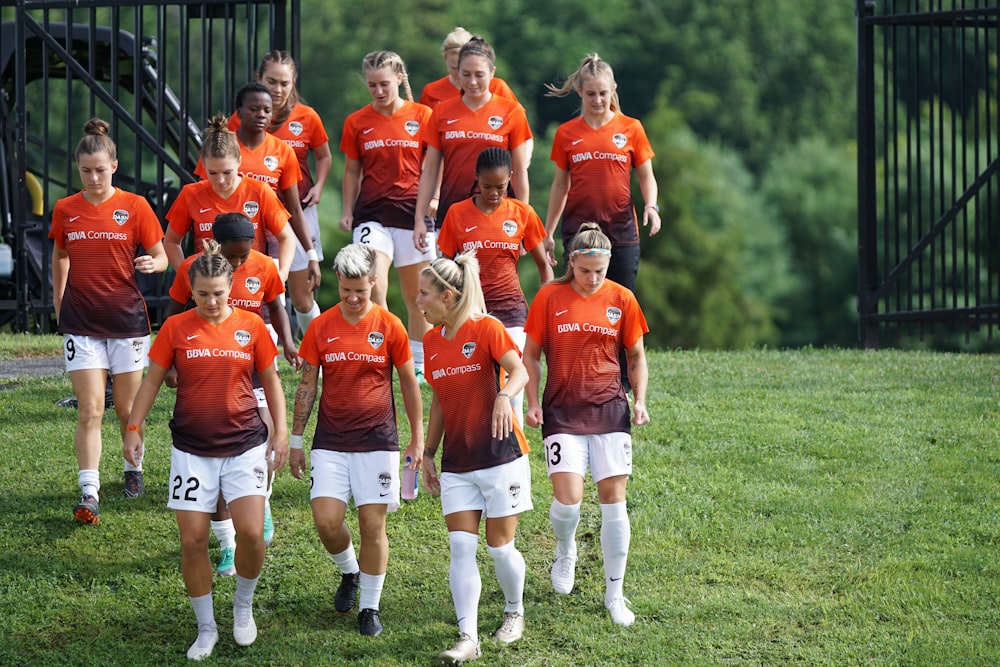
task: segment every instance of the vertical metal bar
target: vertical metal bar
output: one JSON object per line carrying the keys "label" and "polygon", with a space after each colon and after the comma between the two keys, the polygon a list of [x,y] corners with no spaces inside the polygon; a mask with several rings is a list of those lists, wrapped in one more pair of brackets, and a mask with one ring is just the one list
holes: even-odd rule
{"label": "vertical metal bar", "polygon": [[866,20],[874,14],[875,0],[857,0],[856,9],[858,52],[857,78],[858,120],[858,220],[859,302],[861,311],[859,315],[859,336],[866,348],[878,348],[878,325],[868,316],[877,310],[877,304],[868,301],[877,287],[877,241],[875,196],[873,190],[876,179],[874,148],[875,144],[874,109],[874,51],[873,26]]}

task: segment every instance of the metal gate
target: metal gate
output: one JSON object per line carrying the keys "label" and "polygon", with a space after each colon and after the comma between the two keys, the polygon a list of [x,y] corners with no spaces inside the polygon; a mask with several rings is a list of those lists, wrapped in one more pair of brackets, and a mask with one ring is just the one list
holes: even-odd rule
{"label": "metal gate", "polygon": [[991,343],[1000,317],[1000,195],[998,134],[1000,130],[1000,69],[997,64],[1000,5],[982,0],[857,0],[858,74],[859,321],[861,337],[866,347],[878,347],[881,341],[913,337],[959,337]]}
{"label": "metal gate", "polygon": [[[298,53],[299,0],[171,0],[0,0],[0,220],[3,242],[13,251],[13,273],[0,279],[0,324],[12,321],[16,331],[48,331],[52,329],[51,245],[47,238],[50,211],[56,200],[79,189],[72,154],[87,119],[97,116],[109,121],[119,152],[119,167],[114,184],[147,197],[162,222],[181,185],[192,182],[201,142],[201,128],[212,113],[231,111],[234,91],[251,79],[262,55],[274,47]],[[172,272],[165,275],[139,276],[153,322],[158,323],[169,300],[167,293]]]}

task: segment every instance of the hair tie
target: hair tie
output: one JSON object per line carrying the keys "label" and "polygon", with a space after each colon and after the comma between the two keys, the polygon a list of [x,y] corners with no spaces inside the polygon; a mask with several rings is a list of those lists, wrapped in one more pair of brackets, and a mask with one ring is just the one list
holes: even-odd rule
{"label": "hair tie", "polygon": [[584,248],[575,250],[570,253],[571,257],[583,255],[610,256],[612,251],[602,248]]}
{"label": "hair tie", "polygon": [[460,298],[463,293],[452,285],[446,280],[434,269],[433,265],[429,265],[428,267],[435,277],[449,289],[456,293]]}

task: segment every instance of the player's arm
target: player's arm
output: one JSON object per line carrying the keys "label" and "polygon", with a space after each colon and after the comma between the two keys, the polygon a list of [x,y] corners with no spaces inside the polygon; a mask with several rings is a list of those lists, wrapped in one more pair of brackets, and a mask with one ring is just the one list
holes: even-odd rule
{"label": "player's arm", "polygon": [[342,182],[342,216],[339,222],[339,226],[342,231],[349,232],[353,226],[353,213],[360,190],[362,174],[361,161],[345,157],[344,174]]}
{"label": "player's arm", "polygon": [[443,163],[441,150],[429,145],[425,159],[419,182],[414,221],[414,247],[422,252],[427,249],[426,228],[424,217],[434,193],[438,191]]}
{"label": "player's arm", "polygon": [[639,337],[638,341],[626,350],[626,354],[628,366],[628,375],[632,387],[634,399],[633,408],[633,424],[640,425],[648,423],[650,419],[646,406],[646,395],[648,383],[648,370],[644,348],[643,338]]}
{"label": "player's arm", "polygon": [[648,225],[650,235],[655,235],[661,229],[661,221],[660,214],[657,209],[658,187],[652,168],[652,161],[651,159],[636,167],[640,190],[645,203],[642,216],[644,226]]}
{"label": "player's arm", "polygon": [[427,431],[422,466],[424,486],[432,495],[436,496],[440,495],[440,483],[436,468],[435,455],[440,444],[444,433],[443,412],[435,394],[429,411]]}
{"label": "player's arm", "polygon": [[543,424],[542,410],[539,399],[539,393],[542,370],[541,365],[541,346],[528,334],[525,341],[525,346],[522,359],[528,375],[528,380],[525,390],[528,406],[525,416],[525,421],[529,426],[538,427]]}
{"label": "player's arm", "polygon": [[298,350],[293,337],[287,312],[283,307],[279,296],[266,303],[270,317],[270,321],[276,332],[281,343],[285,359],[294,366],[298,368]]}
{"label": "player's arm", "polygon": [[424,452],[423,415],[422,399],[418,382],[414,369],[414,364],[412,357],[398,369],[400,387],[405,409],[409,423],[411,436],[409,445],[404,452],[404,458],[409,457],[411,462],[409,467],[414,470],[419,469]]}
{"label": "player's arm", "polygon": [[513,429],[514,414],[510,399],[524,389],[528,381],[528,374],[517,349],[510,349],[501,356],[498,363],[507,372],[507,379],[497,396],[492,409],[491,430],[492,437],[501,440],[507,437]]}
{"label": "player's arm", "polygon": [[160,388],[166,376],[168,370],[151,359],[147,373],[134,398],[123,439],[123,457],[133,465],[140,466],[143,456],[143,442],[141,432],[142,425],[153,405]]}
{"label": "player's arm", "polygon": [[57,322],[58,322],[61,310],[61,306],[68,280],[68,275],[70,267],[70,259],[67,251],[56,246],[53,251],[51,274],[52,272],[53,290],[53,303]]}
{"label": "player's arm", "polygon": [[528,166],[530,162],[531,141],[526,141],[511,151],[512,163],[512,175],[511,180],[516,198],[523,202],[528,203],[530,194],[530,185],[528,177]]}
{"label": "player's arm", "polygon": [[556,262],[554,249],[555,245],[554,236],[556,228],[565,208],[571,181],[569,171],[556,166],[547,207],[545,226],[546,237],[544,243],[546,251],[550,256],[549,262],[554,266]]}
{"label": "player's arm", "polygon": [[293,411],[293,420],[289,461],[291,473],[297,479],[302,479],[306,467],[305,456],[302,446],[302,437],[316,399],[319,372],[319,368],[302,359],[301,366],[301,377],[296,390]]}
{"label": "player's arm", "polygon": [[268,404],[268,409],[272,419],[273,428],[270,435],[267,451],[270,472],[277,473],[288,462],[289,450],[286,405],[280,378],[273,363],[269,363],[262,369],[258,369],[258,373]]}
{"label": "player's arm", "polygon": [[328,141],[321,144],[312,148],[315,162],[315,171],[316,177],[313,185],[306,194],[301,203],[305,207],[312,205],[318,205],[322,195],[322,191],[332,167],[332,156]]}
{"label": "player's arm", "polygon": [[163,245],[169,265],[177,272],[184,258],[183,249],[181,243],[183,238],[172,227],[168,226],[163,241]]}

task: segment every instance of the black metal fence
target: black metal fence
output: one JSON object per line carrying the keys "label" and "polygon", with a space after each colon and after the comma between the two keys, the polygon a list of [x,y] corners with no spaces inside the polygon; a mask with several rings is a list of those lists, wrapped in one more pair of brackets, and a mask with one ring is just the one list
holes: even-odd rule
{"label": "black metal fence", "polygon": [[857,0],[858,56],[858,91],[859,303],[860,335],[867,347],[877,347],[883,341],[914,337],[977,339],[991,344],[1000,316],[1000,145],[1000,66],[998,60],[1000,5],[982,0]]}
{"label": "black metal fence", "polygon": [[[72,155],[87,119],[100,116],[109,122],[119,150],[118,186],[146,196],[162,221],[181,185],[192,181],[201,141],[201,128],[212,113],[231,111],[234,91],[251,79],[262,55],[274,47],[298,53],[299,0],[125,0],[0,0],[0,232],[0,251],[13,253],[13,273],[0,276],[0,324],[12,322],[16,330],[50,331],[52,326],[51,247],[47,240],[49,213],[56,200],[80,188]],[[169,276],[140,276],[154,322],[158,322],[168,301]]]}

